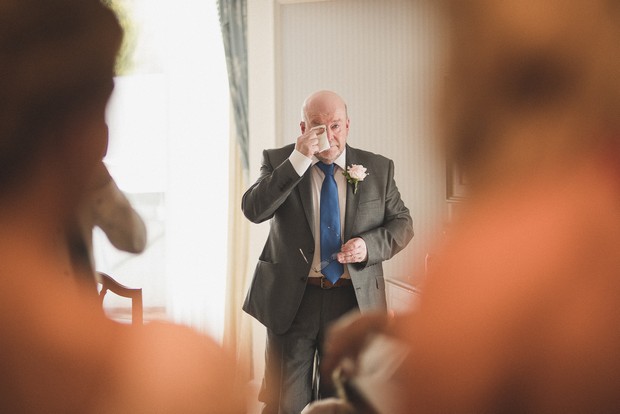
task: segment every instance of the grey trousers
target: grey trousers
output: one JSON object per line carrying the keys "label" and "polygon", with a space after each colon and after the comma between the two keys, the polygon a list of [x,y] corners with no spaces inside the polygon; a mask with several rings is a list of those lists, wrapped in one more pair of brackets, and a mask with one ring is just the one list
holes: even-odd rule
{"label": "grey trousers", "polygon": [[[325,291],[319,287],[308,285],[306,289],[299,309],[291,327],[286,333],[279,335],[268,329],[265,355],[266,361],[265,373],[258,399],[265,403],[262,414],[299,414],[306,405],[313,400],[313,377],[315,354],[320,362],[323,351],[324,336],[329,325],[341,316],[358,307],[353,286],[334,288]],[[321,385],[318,392],[321,399],[327,397],[333,393]]]}

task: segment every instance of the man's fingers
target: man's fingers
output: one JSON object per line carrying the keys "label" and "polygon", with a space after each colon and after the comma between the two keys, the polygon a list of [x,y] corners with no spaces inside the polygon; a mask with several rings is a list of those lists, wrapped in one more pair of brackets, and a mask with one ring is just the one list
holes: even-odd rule
{"label": "man's fingers", "polygon": [[297,138],[296,149],[300,152],[308,157],[310,157],[318,152],[319,148],[319,140],[315,132],[307,132]]}
{"label": "man's fingers", "polygon": [[316,126],[310,129],[310,131],[314,132],[315,136],[318,135],[322,134],[326,130],[326,126],[324,125],[318,125],[320,126]]}

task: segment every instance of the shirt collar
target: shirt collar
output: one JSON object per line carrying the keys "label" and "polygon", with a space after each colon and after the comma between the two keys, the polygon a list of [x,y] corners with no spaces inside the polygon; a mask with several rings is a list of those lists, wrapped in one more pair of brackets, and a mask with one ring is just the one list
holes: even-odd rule
{"label": "shirt collar", "polygon": [[[334,163],[344,171],[346,171],[346,146],[343,151],[334,162]],[[314,166],[320,160],[315,156],[313,154],[312,159],[312,165]]]}

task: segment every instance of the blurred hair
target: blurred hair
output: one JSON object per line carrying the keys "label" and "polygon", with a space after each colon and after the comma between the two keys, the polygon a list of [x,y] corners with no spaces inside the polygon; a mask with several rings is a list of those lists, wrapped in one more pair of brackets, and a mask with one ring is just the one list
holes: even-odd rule
{"label": "blurred hair", "polygon": [[530,0],[508,1],[484,0],[445,0],[448,9],[451,51],[446,91],[443,98],[444,141],[449,159],[456,163],[473,179],[483,181],[538,168],[554,159],[563,159],[607,147],[612,139],[620,139],[620,2],[616,0]]}
{"label": "blurred hair", "polygon": [[122,36],[122,32],[114,14],[98,0],[1,0],[0,5],[0,188],[6,189],[19,182],[19,178],[26,174],[36,154],[48,146],[57,144],[61,138],[57,131],[71,115],[94,104],[105,104],[113,87],[114,64]]}

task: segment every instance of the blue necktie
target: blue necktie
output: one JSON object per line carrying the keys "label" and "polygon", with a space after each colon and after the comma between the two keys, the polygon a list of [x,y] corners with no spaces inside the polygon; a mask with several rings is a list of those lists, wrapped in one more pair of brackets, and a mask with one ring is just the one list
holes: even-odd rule
{"label": "blue necktie", "polygon": [[323,268],[322,273],[332,283],[336,282],[344,272],[344,266],[331,256],[339,252],[341,247],[340,228],[340,214],[337,185],[334,176],[334,164],[325,164],[319,161],[317,165],[323,171],[325,175],[321,189],[320,206],[320,238],[321,260],[323,263],[330,262],[327,266]]}

